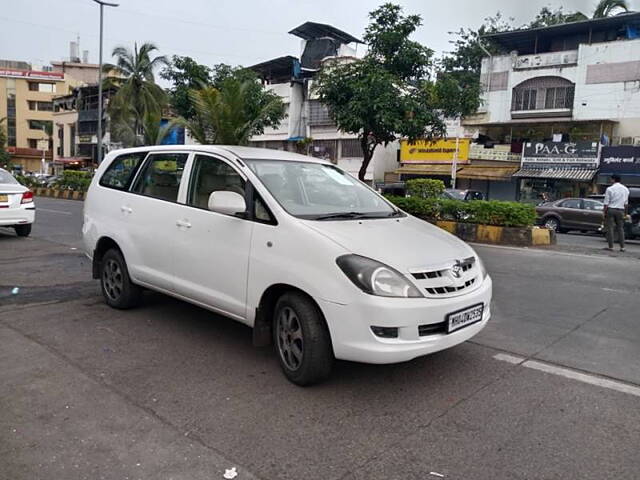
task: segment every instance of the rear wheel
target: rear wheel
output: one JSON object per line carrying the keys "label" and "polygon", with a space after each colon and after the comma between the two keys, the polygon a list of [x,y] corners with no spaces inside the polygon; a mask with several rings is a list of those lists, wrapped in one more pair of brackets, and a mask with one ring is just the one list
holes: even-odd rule
{"label": "rear wheel", "polygon": [[561,230],[560,227],[560,221],[555,217],[547,217],[543,222],[543,226],[550,230],[552,230],[558,232]]}
{"label": "rear wheel", "polygon": [[32,226],[31,224],[25,224],[21,225],[16,225],[14,228],[17,236],[21,237],[25,237],[29,236],[31,232]]}
{"label": "rear wheel", "polygon": [[101,262],[100,279],[102,292],[106,302],[109,306],[119,309],[127,309],[132,308],[138,305],[140,301],[142,293],[142,289],[138,286],[132,283],[128,273],[126,263],[120,251],[116,249],[110,249],[104,255]]}
{"label": "rear wheel", "polygon": [[300,293],[292,292],[283,295],[277,302],[274,315],[274,342],[281,367],[286,377],[292,382],[298,385],[305,386],[320,382],[329,376],[334,359],[329,333],[321,313],[311,300]]}

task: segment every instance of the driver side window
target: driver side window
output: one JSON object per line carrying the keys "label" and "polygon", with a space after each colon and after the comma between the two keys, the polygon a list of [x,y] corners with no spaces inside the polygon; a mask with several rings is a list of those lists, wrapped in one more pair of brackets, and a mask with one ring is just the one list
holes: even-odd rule
{"label": "driver side window", "polygon": [[210,194],[217,191],[229,191],[237,193],[244,197],[245,191],[245,181],[231,166],[219,159],[205,155],[196,155],[191,172],[190,185],[187,201],[187,205],[208,210],[208,202]]}

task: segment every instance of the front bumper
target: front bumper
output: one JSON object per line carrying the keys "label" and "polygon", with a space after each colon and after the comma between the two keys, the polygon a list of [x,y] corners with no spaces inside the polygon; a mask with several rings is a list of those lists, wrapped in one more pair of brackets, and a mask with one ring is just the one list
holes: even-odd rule
{"label": "front bumper", "polygon": [[0,209],[0,226],[7,227],[24,224],[30,224],[34,222],[35,218],[35,207],[33,208],[4,208]]}
{"label": "front bumper", "polygon": [[[473,337],[483,329],[491,315],[490,306],[492,294],[492,280],[488,275],[479,287],[471,292],[456,297],[437,299],[430,298],[418,299],[384,298],[364,294],[355,302],[345,305],[319,300],[319,304],[325,316],[331,335],[335,357],[339,359],[376,364],[399,363],[455,346]],[[483,317],[481,321],[449,334],[441,333],[419,336],[418,326],[443,322],[448,314],[479,303],[484,304]],[[398,338],[382,338],[374,335],[371,326],[398,328]]]}

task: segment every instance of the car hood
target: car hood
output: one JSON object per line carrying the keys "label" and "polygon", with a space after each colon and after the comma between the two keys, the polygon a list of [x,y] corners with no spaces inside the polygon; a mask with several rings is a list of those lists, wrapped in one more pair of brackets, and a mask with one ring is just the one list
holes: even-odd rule
{"label": "car hood", "polygon": [[11,194],[19,193],[23,193],[28,190],[27,188],[20,184],[6,183],[0,183],[0,193],[13,193]]}
{"label": "car hood", "polygon": [[471,247],[451,234],[431,224],[411,216],[402,218],[334,221],[303,221],[308,227],[330,239],[352,253],[375,259],[405,273],[412,269],[440,264],[452,260],[467,258],[476,254]]}

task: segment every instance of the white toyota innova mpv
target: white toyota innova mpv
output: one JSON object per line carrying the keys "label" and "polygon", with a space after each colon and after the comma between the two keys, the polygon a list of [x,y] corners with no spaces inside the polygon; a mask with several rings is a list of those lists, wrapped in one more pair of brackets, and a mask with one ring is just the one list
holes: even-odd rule
{"label": "white toyota innova mpv", "polygon": [[274,343],[284,373],[294,384],[309,385],[329,376],[333,358],[379,364],[405,361],[460,344],[478,333],[489,321],[492,282],[477,254],[466,244],[443,230],[402,212],[364,184],[326,161],[281,151],[242,147],[204,146],[165,146],[135,148],[111,152],[98,168],[85,200],[83,234],[87,254],[92,258],[94,278],[100,279],[103,296],[111,307],[125,309],[137,305],[144,287],[179,298],[252,326],[255,345]]}

